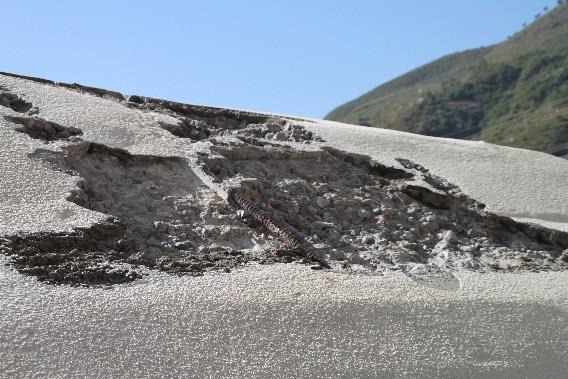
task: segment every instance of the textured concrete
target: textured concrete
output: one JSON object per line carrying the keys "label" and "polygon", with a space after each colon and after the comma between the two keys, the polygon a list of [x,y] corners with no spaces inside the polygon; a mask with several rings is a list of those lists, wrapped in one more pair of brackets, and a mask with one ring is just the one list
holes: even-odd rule
{"label": "textured concrete", "polygon": [[[492,274],[457,273],[459,290],[446,291],[425,287],[396,272],[382,276],[352,275],[311,271],[303,265],[251,266],[229,274],[213,274],[198,278],[178,277],[154,273],[139,281],[106,289],[43,285],[2,265],[0,276],[0,377],[165,377],[194,376],[229,377],[372,377],[376,376],[451,377],[565,377],[568,365],[568,273]],[[411,159],[453,182],[494,210],[568,230],[568,161],[541,154],[471,142],[445,140],[329,123],[305,123],[306,127],[328,140],[327,144],[371,156],[390,165],[396,157]],[[69,127],[81,128],[87,140],[125,149],[132,153],[187,157],[190,161],[200,147],[178,139],[159,127],[158,122],[175,122],[165,115],[128,109],[122,103],[67,89],[0,75],[0,86],[21,96],[39,110],[38,117]],[[68,230],[75,226],[87,226],[104,216],[77,206],[64,200],[75,184],[73,178],[33,163],[26,155],[47,145],[17,133],[0,117],[0,230],[3,234],[17,231]],[[0,106],[0,115],[19,115]]]}

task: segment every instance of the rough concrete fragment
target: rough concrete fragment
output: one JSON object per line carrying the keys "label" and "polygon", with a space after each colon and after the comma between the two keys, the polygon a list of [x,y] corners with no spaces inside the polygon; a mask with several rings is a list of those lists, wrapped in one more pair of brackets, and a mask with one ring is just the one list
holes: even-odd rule
{"label": "rough concrete fragment", "polygon": [[26,101],[14,94],[7,92],[0,92],[0,105],[11,109],[17,112],[23,113],[28,112],[32,108],[32,104]]}
{"label": "rough concrete fragment", "polygon": [[[193,141],[199,141],[217,137],[228,136],[234,136],[238,138],[253,139],[261,138],[266,140],[303,142],[308,141],[322,141],[320,138],[314,137],[313,133],[307,131],[302,126],[292,124],[284,118],[271,118],[265,123],[249,123],[247,119],[229,118],[225,116],[209,117],[203,117],[192,115],[189,117],[184,117],[176,124],[160,122],[160,126],[174,135],[180,138],[187,138]],[[264,143],[259,141],[256,143]]]}
{"label": "rough concrete fragment", "polygon": [[317,205],[321,208],[324,208],[330,205],[330,200],[322,196],[323,197],[319,197],[316,201]]}
{"label": "rough concrete fragment", "polygon": [[65,140],[70,138],[70,137],[82,135],[83,133],[81,129],[73,127],[65,127],[55,123],[38,118],[29,118],[4,116],[6,120],[23,126],[13,129],[19,132],[24,133],[35,139],[39,139],[48,142],[58,140]]}

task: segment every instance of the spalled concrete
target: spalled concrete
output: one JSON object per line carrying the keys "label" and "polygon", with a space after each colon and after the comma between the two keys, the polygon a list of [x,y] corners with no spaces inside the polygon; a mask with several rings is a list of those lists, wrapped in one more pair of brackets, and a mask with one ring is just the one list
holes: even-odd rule
{"label": "spalled concrete", "polygon": [[[0,106],[1,116],[42,119],[65,128],[79,128],[84,134],[45,141],[14,130],[21,126],[0,117],[0,231],[3,236],[0,275],[0,376],[98,377],[105,376],[196,376],[205,373],[218,377],[535,376],[561,377],[567,368],[568,271],[562,271],[562,235],[547,229],[519,224],[491,213],[515,213],[562,230],[568,172],[565,161],[540,154],[476,143],[442,140],[373,129],[248,112],[185,105],[139,97],[112,96],[111,91],[63,86],[0,75],[2,89],[33,105],[26,113]],[[169,250],[179,212],[194,206],[197,211],[182,220],[189,229],[207,225],[215,232],[198,237],[213,244],[237,241],[232,231],[247,236],[235,250],[260,258],[236,264],[230,273],[206,269],[202,276],[172,275],[174,269],[127,261],[129,255],[113,248],[118,240],[159,242],[159,251],[150,251],[150,243],[139,247],[152,258],[184,261],[199,249]],[[227,204],[234,189],[283,227],[294,228],[310,243],[345,244],[335,252],[322,248],[333,269],[313,271],[276,238],[265,231],[247,214]],[[383,249],[400,263],[390,262],[377,254],[386,243],[407,242],[403,234],[382,239],[380,235],[414,227],[417,240],[429,236],[424,231],[436,221],[440,222],[431,244],[417,255],[399,255],[395,246]],[[60,259],[69,260],[65,267],[91,262],[82,269],[70,270],[80,282],[89,277],[88,288],[39,282],[40,275],[56,275]],[[160,125],[184,125],[187,119],[202,121],[212,132],[205,138],[180,138]],[[311,213],[297,212],[315,232],[297,226],[288,209],[297,204]],[[161,216],[146,205],[158,203],[174,208],[156,226],[148,221]],[[478,269],[459,266],[460,258],[480,253]],[[380,206],[367,209],[366,198],[405,212],[392,216]],[[21,258],[28,269],[48,269],[28,276],[14,269]],[[147,176],[157,187],[148,193],[134,181]],[[283,129],[270,136],[263,126],[271,119]],[[222,127],[229,120],[244,120],[243,128],[231,129]],[[293,138],[296,125],[302,136],[313,135],[308,144]],[[469,235],[467,230],[496,231],[486,237]],[[344,233],[343,219],[349,219],[356,234]],[[466,251],[474,241],[488,250]],[[521,258],[531,250],[534,256],[532,264]],[[109,287],[92,286],[95,277],[102,284],[116,283]],[[372,224],[386,214],[391,223]],[[344,204],[357,209],[351,215],[343,212]],[[368,263],[378,259],[382,271]],[[421,269],[438,266],[440,273]],[[329,233],[338,224],[343,229]]]}

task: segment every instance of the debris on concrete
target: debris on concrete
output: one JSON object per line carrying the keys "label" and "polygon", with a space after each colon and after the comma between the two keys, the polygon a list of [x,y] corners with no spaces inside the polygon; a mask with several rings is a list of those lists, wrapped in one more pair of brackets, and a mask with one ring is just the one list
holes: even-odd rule
{"label": "debris on concrete", "polygon": [[224,136],[242,138],[261,138],[283,142],[299,142],[310,143],[314,141],[322,142],[323,140],[292,121],[281,118],[270,118],[264,123],[250,123],[245,120],[233,118],[228,118],[224,116],[206,117],[192,116],[191,118],[185,117],[179,120],[177,124],[160,123],[160,126],[174,135],[181,138],[187,138],[194,142],[205,140],[211,137],[220,137]]}
{"label": "debris on concrete", "polygon": [[[114,96],[114,100],[143,111],[162,112],[179,120],[176,124],[160,122],[160,127],[189,143],[200,143],[204,146],[192,161],[185,158],[131,154],[127,151],[80,139],[81,129],[33,117],[5,117],[18,126],[15,130],[46,142],[62,141],[57,150],[38,149],[28,157],[51,168],[77,177],[77,188],[68,196],[68,201],[108,216],[107,222],[71,232],[5,236],[1,252],[11,256],[14,268],[48,282],[81,285],[116,284],[135,280],[150,268],[178,274],[199,275],[214,270],[227,272],[246,263],[303,262],[335,270],[381,274],[387,270],[402,270],[415,279],[430,283],[454,286],[451,273],[457,270],[491,271],[564,270],[568,267],[568,234],[533,225],[519,223],[487,212],[482,204],[466,196],[458,187],[408,159],[398,159],[399,167],[387,166],[364,156],[324,146],[321,139],[292,119],[235,111],[185,105],[134,96],[125,99]],[[21,110],[30,109],[8,96],[6,102]],[[226,190],[225,198],[211,187],[211,183]],[[211,180],[208,184],[195,172],[199,169]]]}

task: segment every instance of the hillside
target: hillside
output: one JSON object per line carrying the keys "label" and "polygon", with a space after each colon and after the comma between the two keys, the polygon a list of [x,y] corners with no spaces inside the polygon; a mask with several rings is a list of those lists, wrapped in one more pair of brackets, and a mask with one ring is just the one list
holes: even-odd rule
{"label": "hillside", "polygon": [[354,100],[338,107],[327,115],[326,119],[411,132],[421,134],[456,138],[479,139],[492,143],[543,151],[564,155],[568,136],[568,4],[558,6],[504,42],[491,46],[448,55],[382,85]]}

